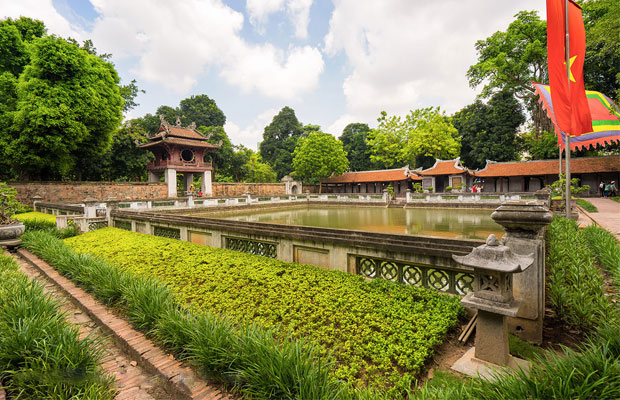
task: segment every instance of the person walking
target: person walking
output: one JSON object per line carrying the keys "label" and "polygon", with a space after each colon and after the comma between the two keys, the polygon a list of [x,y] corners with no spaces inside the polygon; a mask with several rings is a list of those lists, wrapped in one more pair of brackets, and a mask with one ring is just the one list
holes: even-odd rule
{"label": "person walking", "polygon": [[605,182],[603,181],[601,181],[599,185],[600,197],[604,197]]}
{"label": "person walking", "polygon": [[610,188],[609,198],[610,197],[615,197],[617,194],[617,189],[615,183],[615,181],[611,181]]}
{"label": "person walking", "polygon": [[611,189],[611,183],[607,183],[609,184],[605,184],[604,191],[604,197],[607,198],[609,197]]}

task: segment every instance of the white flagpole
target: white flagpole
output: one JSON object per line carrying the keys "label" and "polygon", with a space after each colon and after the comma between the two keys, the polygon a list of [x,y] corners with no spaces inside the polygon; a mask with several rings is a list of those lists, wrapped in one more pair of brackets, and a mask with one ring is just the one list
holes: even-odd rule
{"label": "white flagpole", "polygon": [[[565,177],[566,181],[566,217],[570,219],[571,205],[571,195],[570,188],[571,184],[570,161],[570,127],[565,134],[566,139],[565,142],[565,153],[566,175]],[[569,95],[570,97],[570,73],[569,38],[569,17],[568,0],[565,0],[565,50]],[[571,106],[571,115],[573,111]]]}

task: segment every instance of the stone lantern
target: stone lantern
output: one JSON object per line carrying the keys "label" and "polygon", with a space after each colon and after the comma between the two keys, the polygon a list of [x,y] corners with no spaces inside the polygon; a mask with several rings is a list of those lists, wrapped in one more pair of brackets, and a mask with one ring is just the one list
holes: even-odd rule
{"label": "stone lantern", "polygon": [[478,310],[478,318],[476,328],[475,347],[466,353],[452,368],[460,372],[470,375],[492,376],[487,373],[495,368],[508,367],[515,367],[519,364],[527,365],[525,361],[511,357],[509,353],[508,328],[507,317],[516,317],[522,302],[513,297],[513,274],[522,272],[534,263],[532,255],[526,256],[514,254],[510,248],[501,244],[496,236],[492,234],[486,239],[486,244],[473,249],[470,254],[463,256],[453,255],[453,259],[463,265],[474,268],[474,292],[468,294],[460,301],[463,306]]}

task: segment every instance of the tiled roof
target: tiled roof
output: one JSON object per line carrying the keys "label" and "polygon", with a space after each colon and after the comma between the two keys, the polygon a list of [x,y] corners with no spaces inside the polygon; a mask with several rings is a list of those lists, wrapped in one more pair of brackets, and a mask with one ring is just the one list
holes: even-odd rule
{"label": "tiled roof", "polygon": [[168,125],[167,130],[161,125],[158,132],[154,137],[162,137],[166,131],[167,136],[172,136],[191,139],[196,139],[206,141],[206,137],[201,134],[193,129],[176,126]]}
{"label": "tiled roof", "polygon": [[212,148],[216,149],[220,147],[219,145],[208,143],[206,140],[200,141],[193,139],[187,139],[168,136],[160,140],[148,142],[139,146],[140,148],[144,148],[153,147],[161,144],[162,143],[170,144],[191,146],[195,147],[208,148]]}
{"label": "tiled roof", "polygon": [[468,173],[469,171],[463,167],[460,162],[460,157],[452,160],[436,160],[435,164],[430,168],[418,172],[419,175],[427,176],[444,175],[455,175],[464,173]]}
{"label": "tiled roof", "polygon": [[[520,176],[551,175],[556,175],[559,171],[559,162],[556,158],[555,160],[539,160],[520,162],[500,162],[488,161],[485,168],[473,173],[478,177],[497,177]],[[571,158],[571,173],[590,173],[613,172],[620,172],[620,156],[607,156],[605,157]],[[565,167],[563,161],[563,168]]]}
{"label": "tiled roof", "polygon": [[407,168],[400,168],[402,169],[378,170],[372,171],[350,172],[341,175],[333,176],[321,182],[324,183],[354,183],[377,182],[385,182],[406,180],[410,178],[413,180],[421,180],[421,178],[416,175],[411,173]]}

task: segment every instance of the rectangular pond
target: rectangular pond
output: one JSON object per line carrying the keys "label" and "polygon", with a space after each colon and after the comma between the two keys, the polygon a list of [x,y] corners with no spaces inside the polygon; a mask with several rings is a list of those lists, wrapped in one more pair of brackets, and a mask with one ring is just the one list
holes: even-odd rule
{"label": "rectangular pond", "polygon": [[414,208],[393,208],[358,206],[329,207],[315,206],[303,206],[232,211],[223,213],[207,212],[192,212],[191,216],[197,216],[242,221],[344,229],[395,234],[419,235],[452,238],[486,239],[491,232],[499,237],[504,234],[501,226],[494,222],[490,216],[493,210],[487,209]]}

